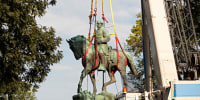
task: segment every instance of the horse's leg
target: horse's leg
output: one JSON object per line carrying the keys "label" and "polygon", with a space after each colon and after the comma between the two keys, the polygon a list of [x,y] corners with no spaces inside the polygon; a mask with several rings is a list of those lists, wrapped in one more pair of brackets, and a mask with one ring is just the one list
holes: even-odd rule
{"label": "horse's leg", "polygon": [[123,70],[118,71],[120,72],[123,82],[123,88],[127,88],[127,83],[126,72],[127,71]]}
{"label": "horse's leg", "polygon": [[96,95],[97,90],[96,87],[95,74],[94,73],[90,73],[90,77],[93,85],[93,95]]}
{"label": "horse's leg", "polygon": [[85,77],[89,72],[89,70],[84,69],[81,74],[78,86],[78,91],[77,92],[79,93],[83,90],[81,88],[83,80]]}
{"label": "horse's leg", "polygon": [[109,71],[108,72],[110,79],[111,80],[103,84],[102,91],[106,91],[106,87],[111,84],[115,82],[116,82],[116,80],[114,74]]}

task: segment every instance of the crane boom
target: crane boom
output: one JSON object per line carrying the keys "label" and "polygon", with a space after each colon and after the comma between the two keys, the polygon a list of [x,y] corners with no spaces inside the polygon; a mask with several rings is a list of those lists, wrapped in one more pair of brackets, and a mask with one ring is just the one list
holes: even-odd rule
{"label": "crane boom", "polygon": [[[183,72],[188,72],[192,73],[191,79],[197,79],[198,73],[200,69],[200,57],[199,48],[195,31],[192,17],[190,7],[189,0],[141,0],[142,10],[142,31],[143,43],[144,51],[143,49],[144,58],[144,62],[146,81],[146,91],[143,93],[126,93],[124,96],[125,100],[131,99],[136,100],[180,100],[200,100],[200,81],[189,80],[180,80],[181,75],[185,78],[186,74],[180,74],[180,72],[185,73]],[[152,70],[154,69],[156,80],[157,90],[152,91]],[[153,67],[152,69],[151,63],[151,59],[153,62]],[[124,100],[123,98],[119,100]]]}
{"label": "crane boom", "polygon": [[[178,80],[174,58],[172,47],[171,43],[170,36],[167,19],[167,16],[165,12],[165,8],[164,1],[162,0],[143,0],[142,16],[143,20],[143,28],[147,29],[142,31],[146,33],[143,33],[144,36],[142,37],[149,37],[153,63],[157,81],[158,89],[161,90],[165,90],[170,87],[170,82]],[[171,98],[169,96],[165,98]],[[165,92],[168,94],[169,91]],[[147,40],[144,40],[144,44],[145,42]],[[147,61],[148,59],[144,60]],[[145,71],[148,72],[150,71]]]}
{"label": "crane boom", "polygon": [[151,50],[152,54],[153,62],[156,74],[161,77],[159,77],[157,78],[159,86],[160,89],[169,87],[170,85],[170,81],[178,80],[176,69],[173,52],[171,42],[169,30],[168,26],[167,17],[165,11],[165,6],[163,0],[143,0],[144,10],[145,13],[143,13],[143,25],[148,28],[145,29],[147,29],[147,33],[145,33],[150,39]]}

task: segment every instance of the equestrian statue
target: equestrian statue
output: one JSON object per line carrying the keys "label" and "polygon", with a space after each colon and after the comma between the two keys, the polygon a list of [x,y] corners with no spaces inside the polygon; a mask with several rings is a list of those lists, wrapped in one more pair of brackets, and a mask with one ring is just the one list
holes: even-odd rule
{"label": "equestrian statue", "polygon": [[[90,77],[93,85],[93,95],[96,95],[97,90],[96,87],[95,75],[93,72],[93,71],[98,70],[103,71],[107,71],[110,78],[110,81],[103,83],[102,91],[106,91],[106,87],[111,84],[115,82],[116,82],[116,80],[114,74],[117,70],[121,74],[123,82],[123,88],[126,88],[127,86],[126,71],[126,57],[127,59],[127,63],[131,71],[134,75],[137,75],[136,69],[133,63],[133,60],[131,55],[127,52],[125,52],[125,56],[122,51],[117,52],[119,53],[119,56],[117,57],[117,53],[116,49],[111,49],[107,44],[110,40],[110,36],[108,32],[108,30],[103,27],[103,21],[97,21],[96,41],[99,60],[96,62],[96,52],[95,45],[93,44],[90,45],[90,41],[87,39],[82,35],[78,35],[66,41],[69,43],[70,48],[73,52],[74,55],[76,59],[77,60],[84,57],[84,56],[87,51],[87,54],[82,64],[84,68],[82,71],[78,85],[78,89],[77,91],[78,93],[82,92],[81,86],[82,86],[83,79],[89,74]],[[94,67],[96,63],[97,63],[97,65],[94,69]],[[119,61],[117,61],[117,59],[119,57]],[[118,62],[118,67],[117,65]]]}

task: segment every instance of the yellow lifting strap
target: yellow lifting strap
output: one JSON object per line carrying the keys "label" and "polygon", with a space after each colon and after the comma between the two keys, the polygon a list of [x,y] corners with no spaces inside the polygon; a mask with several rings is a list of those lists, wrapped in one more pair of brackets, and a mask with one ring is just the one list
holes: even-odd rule
{"label": "yellow lifting strap", "polygon": [[102,0],[102,13],[104,13],[104,1]]}
{"label": "yellow lifting strap", "polygon": [[111,0],[110,1],[110,7],[112,19],[114,31],[114,34],[111,34],[111,36],[114,35],[116,36],[117,35],[116,32],[115,24],[114,19],[112,7],[112,3]]}
{"label": "yellow lifting strap", "polygon": [[[112,19],[114,30],[114,34],[110,34],[110,36],[114,36],[115,35],[116,37],[116,31],[115,26],[113,13],[112,8],[112,4],[111,0],[110,1],[110,7]],[[104,14],[104,1],[102,0],[102,14]],[[103,36],[95,36],[97,37],[104,38]]]}
{"label": "yellow lifting strap", "polygon": [[[97,36],[95,37],[104,38],[103,36],[99,36],[95,34],[93,34]],[[115,34],[110,34],[110,36],[113,36],[117,34]]]}
{"label": "yellow lifting strap", "polygon": [[113,36],[117,34],[115,34],[110,34],[110,36]]}
{"label": "yellow lifting strap", "polygon": [[95,0],[95,8],[97,8],[97,0]]}
{"label": "yellow lifting strap", "polygon": [[[110,34],[110,36],[114,36],[115,35],[116,36],[117,35],[116,32],[115,24],[114,19],[112,7],[112,3],[111,0],[110,1],[110,7],[112,19],[114,31],[114,34]],[[95,14],[94,12],[93,17],[96,17],[97,13],[96,14],[97,10],[97,0],[95,0],[95,6],[94,10]],[[104,14],[104,1],[102,0],[102,14]],[[92,0],[91,8],[91,12],[92,14],[93,1],[94,0]],[[102,36],[98,36],[94,33],[96,32],[92,33],[97,36],[95,37],[105,38]],[[90,17],[93,15],[88,16]],[[88,37],[88,39],[89,39],[89,38]]]}

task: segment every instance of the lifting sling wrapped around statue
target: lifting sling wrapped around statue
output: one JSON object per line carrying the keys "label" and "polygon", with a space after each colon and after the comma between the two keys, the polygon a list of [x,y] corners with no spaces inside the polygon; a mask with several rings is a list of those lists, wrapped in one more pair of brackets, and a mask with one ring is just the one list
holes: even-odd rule
{"label": "lifting sling wrapped around statue", "polygon": [[[110,41],[110,35],[107,29],[102,26],[104,26],[104,22],[102,21],[96,21],[97,11],[97,0],[94,2],[91,0],[91,11],[89,17],[89,22],[90,26],[88,35],[88,39],[87,39],[82,35],[78,35],[68,40],[67,41],[76,59],[77,60],[81,58],[82,58],[82,64],[84,68],[81,73],[80,79],[78,84],[78,88],[77,90],[78,94],[73,96],[73,100],[115,100],[115,94],[114,96],[110,93],[106,92],[106,87],[111,84],[116,82],[115,76],[114,75],[117,70],[121,75],[123,82],[123,90],[126,90],[127,85],[126,72],[126,66],[128,65],[133,75],[137,75],[136,69],[133,63],[133,61],[132,57],[129,53],[124,51],[120,43],[116,33],[113,14],[112,9],[112,5],[111,0],[109,0],[110,2],[110,6],[113,25],[114,31],[115,38],[116,42],[116,49],[113,49],[106,43]],[[104,81],[103,80],[102,92],[98,95],[96,95],[97,90],[96,87],[95,75],[94,70],[101,71],[107,71],[110,79],[110,81],[104,83]],[[89,75],[91,79],[93,86],[93,95],[92,95],[86,91],[82,91],[82,85],[83,79],[88,75]],[[108,22],[104,15],[104,11],[103,0],[102,1],[102,19],[106,22],[108,23]],[[93,39],[90,39],[91,27],[92,22],[94,22],[94,32],[92,38]],[[118,43],[120,47],[122,51],[118,51]],[[93,7],[93,2],[95,5],[94,10]],[[94,43],[92,45],[92,43],[94,39]],[[96,29],[97,26],[97,31]]]}
{"label": "lifting sling wrapped around statue", "polygon": [[[96,48],[95,50],[95,45],[93,44],[87,39],[84,36],[80,35],[73,37],[67,41],[69,44],[70,48],[73,52],[76,59],[77,60],[81,58],[85,58],[83,62],[82,64],[84,68],[81,74],[80,79],[78,85],[78,91],[76,92],[80,93],[82,90],[81,88],[83,80],[86,76],[88,73],[90,77],[93,85],[93,95],[97,95],[96,94],[97,89],[96,88],[95,73],[92,72],[96,70],[107,71],[110,78],[110,81],[103,83],[102,91],[106,91],[106,87],[111,84],[115,82],[116,82],[116,80],[114,74],[117,70],[121,74],[123,82],[123,88],[126,88],[127,84],[126,75],[126,63],[127,63],[132,73],[135,75],[137,75],[136,69],[133,63],[132,56],[127,52],[124,53],[121,51],[118,52],[119,56],[117,57],[117,50],[115,49],[111,49],[107,44],[108,41],[110,41],[110,36],[108,32],[108,30],[103,27],[103,22],[101,21],[97,21],[97,25],[96,38],[97,49]],[[100,60],[96,60],[96,49],[98,54],[98,56]],[[94,67],[97,62],[97,65],[94,69]],[[119,57],[119,61],[117,61],[117,58]],[[87,55],[84,54],[86,54],[87,51]],[[118,67],[117,65],[118,63]]]}

